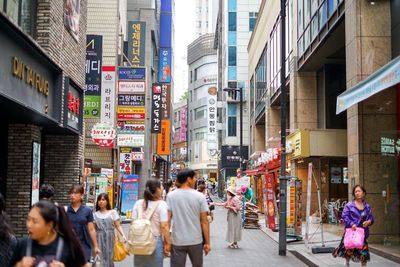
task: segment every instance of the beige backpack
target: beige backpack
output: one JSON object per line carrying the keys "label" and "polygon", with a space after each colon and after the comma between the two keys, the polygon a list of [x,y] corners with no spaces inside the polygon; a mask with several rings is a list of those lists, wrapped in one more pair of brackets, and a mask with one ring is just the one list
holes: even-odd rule
{"label": "beige backpack", "polygon": [[138,218],[132,221],[129,231],[129,238],[128,236],[130,242],[129,247],[129,253],[136,255],[152,255],[156,247],[156,240],[152,232],[151,227],[151,219],[155,211],[158,207],[159,201],[149,210],[147,218],[143,218],[143,204],[138,209]]}

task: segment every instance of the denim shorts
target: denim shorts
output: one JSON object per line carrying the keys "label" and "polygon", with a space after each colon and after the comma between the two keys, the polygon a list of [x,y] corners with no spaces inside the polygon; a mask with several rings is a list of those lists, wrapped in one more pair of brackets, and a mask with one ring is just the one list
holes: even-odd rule
{"label": "denim shorts", "polygon": [[156,236],[157,241],[156,248],[152,255],[135,255],[134,258],[134,267],[162,267],[163,265],[164,256],[163,249],[163,241],[161,236],[157,237]]}

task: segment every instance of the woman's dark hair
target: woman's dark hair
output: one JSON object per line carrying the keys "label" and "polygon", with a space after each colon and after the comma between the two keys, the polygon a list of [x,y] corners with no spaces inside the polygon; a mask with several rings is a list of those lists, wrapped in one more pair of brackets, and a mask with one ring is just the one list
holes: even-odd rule
{"label": "woman's dark hair", "polygon": [[39,194],[39,199],[47,199],[52,200],[54,196],[55,192],[54,187],[49,184],[44,184],[40,187]]}
{"label": "woman's dark hair", "polygon": [[13,232],[11,226],[10,227],[8,216],[5,211],[5,207],[6,207],[4,198],[2,194],[0,192],[0,239],[3,240],[9,240],[11,234],[13,234]]}
{"label": "woman's dark hair", "polygon": [[73,227],[68,216],[67,215],[64,208],[56,205],[52,202],[47,200],[41,200],[34,204],[31,209],[38,208],[40,214],[46,223],[52,222],[54,228],[59,235],[63,237],[65,244],[69,246],[73,258],[84,258],[83,252],[80,244],[73,230]]}
{"label": "woman's dark hair", "polygon": [[156,198],[155,194],[157,190],[157,189],[161,187],[161,184],[159,180],[152,178],[146,182],[146,185],[144,193],[144,201],[145,205],[144,210],[146,210],[148,206],[148,201],[152,201],[156,200]]}
{"label": "woman's dark hair", "polygon": [[111,207],[108,194],[106,193],[100,193],[97,198],[96,205],[96,211],[99,211],[100,209],[98,202],[103,198],[107,201],[106,209],[109,210],[111,210]]}
{"label": "woman's dark hair", "polygon": [[167,195],[170,189],[173,185],[173,182],[170,178],[165,184],[165,191]]}
{"label": "woman's dark hair", "polygon": [[185,169],[181,171],[177,174],[177,180],[181,185],[185,183],[189,177],[194,177],[196,175],[194,171],[191,169]]}
{"label": "woman's dark hair", "polygon": [[199,184],[197,189],[199,192],[203,192],[206,188],[205,184]]}
{"label": "woman's dark hair", "polygon": [[355,185],[352,190],[353,199],[355,196],[355,191],[358,187],[359,188],[363,191],[365,197],[366,193],[367,195],[365,188],[361,185]]}

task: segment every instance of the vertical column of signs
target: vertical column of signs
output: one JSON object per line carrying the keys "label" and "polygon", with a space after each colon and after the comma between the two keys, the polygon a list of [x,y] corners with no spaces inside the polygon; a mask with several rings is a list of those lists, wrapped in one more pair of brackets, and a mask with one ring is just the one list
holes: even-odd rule
{"label": "vertical column of signs", "polygon": [[117,122],[117,144],[120,150],[131,148],[131,161],[144,161],[144,154],[141,149],[144,145],[145,135],[145,94],[146,90],[145,86],[146,78],[146,69],[143,67],[119,67],[118,72],[118,93]]}

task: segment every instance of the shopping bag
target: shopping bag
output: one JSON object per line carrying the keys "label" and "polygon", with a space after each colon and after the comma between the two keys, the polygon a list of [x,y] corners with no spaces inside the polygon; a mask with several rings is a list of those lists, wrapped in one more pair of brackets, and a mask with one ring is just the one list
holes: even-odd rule
{"label": "shopping bag", "polygon": [[114,247],[114,256],[113,260],[116,262],[118,262],[124,260],[127,256],[127,252],[123,243],[124,242],[121,242],[119,237],[117,237],[115,238]]}
{"label": "shopping bag", "polygon": [[99,257],[101,256],[95,256],[91,261],[92,263],[92,267],[103,267],[103,263],[101,258]]}
{"label": "shopping bag", "polygon": [[354,230],[351,228],[346,228],[344,240],[344,245],[346,249],[362,249],[364,244],[364,240],[365,234],[364,228],[358,227]]}

